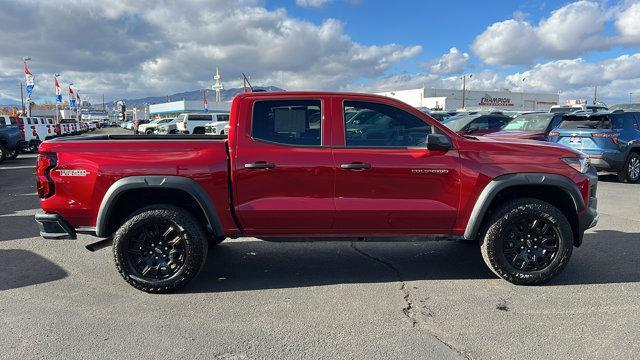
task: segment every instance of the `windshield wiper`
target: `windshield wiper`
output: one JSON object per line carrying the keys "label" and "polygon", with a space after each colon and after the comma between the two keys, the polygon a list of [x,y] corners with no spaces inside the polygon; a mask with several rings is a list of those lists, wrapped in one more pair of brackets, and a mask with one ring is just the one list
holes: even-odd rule
{"label": "windshield wiper", "polygon": [[461,135],[462,137],[475,140],[478,140],[478,138],[474,136],[468,135]]}

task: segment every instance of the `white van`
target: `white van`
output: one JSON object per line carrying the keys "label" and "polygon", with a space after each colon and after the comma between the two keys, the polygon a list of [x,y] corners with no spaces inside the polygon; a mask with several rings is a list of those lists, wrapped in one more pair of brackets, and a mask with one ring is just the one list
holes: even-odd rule
{"label": "white van", "polygon": [[187,134],[205,134],[205,126],[209,123],[219,122],[224,121],[229,122],[229,112],[214,112],[212,113],[183,113],[178,116],[176,122],[176,126],[178,133]]}

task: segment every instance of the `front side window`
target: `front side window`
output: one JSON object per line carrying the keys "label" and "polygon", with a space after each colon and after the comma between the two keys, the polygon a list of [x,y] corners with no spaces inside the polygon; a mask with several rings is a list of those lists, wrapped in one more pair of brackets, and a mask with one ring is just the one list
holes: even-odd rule
{"label": "front side window", "polygon": [[254,104],[252,124],[252,138],[282,144],[290,145],[317,146],[321,145],[321,100],[275,100],[273,101],[258,101]]}
{"label": "front side window", "polygon": [[345,138],[347,147],[422,147],[426,146],[427,135],[433,131],[428,123],[409,113],[395,107],[378,103],[355,101],[344,101]]}

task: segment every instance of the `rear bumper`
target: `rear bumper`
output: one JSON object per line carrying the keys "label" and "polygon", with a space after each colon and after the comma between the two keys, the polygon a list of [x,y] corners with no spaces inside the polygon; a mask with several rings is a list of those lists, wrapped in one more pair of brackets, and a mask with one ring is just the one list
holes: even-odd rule
{"label": "rear bumper", "polygon": [[40,230],[40,236],[46,239],[62,240],[67,239],[72,240],[77,238],[75,229],[62,218],[59,214],[51,213],[42,213],[40,212],[35,214],[35,219],[39,226]]}
{"label": "rear bumper", "polygon": [[625,160],[626,160],[624,154],[618,151],[614,151],[616,152],[587,153],[587,155],[590,159],[592,165],[599,171],[611,171],[616,172],[621,170],[624,166]]}

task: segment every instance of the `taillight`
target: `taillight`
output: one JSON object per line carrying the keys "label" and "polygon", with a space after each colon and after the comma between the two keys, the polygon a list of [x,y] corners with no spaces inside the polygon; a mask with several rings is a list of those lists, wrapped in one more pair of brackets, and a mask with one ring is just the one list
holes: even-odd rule
{"label": "taillight", "polygon": [[618,138],[619,134],[617,133],[592,133],[591,136],[594,137],[608,138],[615,144],[619,143],[618,142]]}
{"label": "taillight", "polygon": [[548,136],[560,136],[560,133],[558,132],[549,132]]}
{"label": "taillight", "polygon": [[32,134],[35,137],[37,137],[36,127],[35,126],[31,126]]}
{"label": "taillight", "polygon": [[55,127],[55,131],[57,135],[61,135],[61,126],[60,124],[56,124]]}
{"label": "taillight", "polygon": [[52,196],[55,190],[53,181],[50,176],[50,172],[56,165],[56,159],[55,155],[51,154],[40,154],[37,159],[36,174],[36,183],[38,196],[43,199]]}

